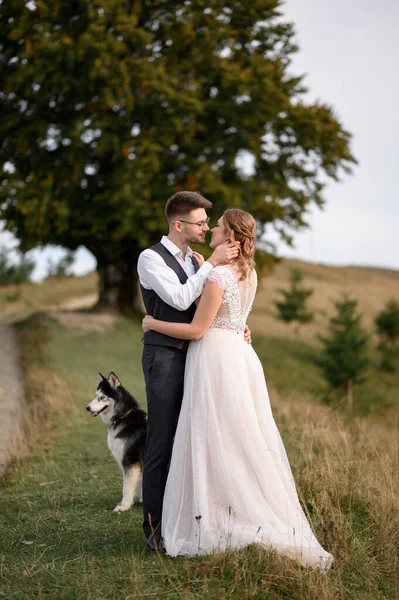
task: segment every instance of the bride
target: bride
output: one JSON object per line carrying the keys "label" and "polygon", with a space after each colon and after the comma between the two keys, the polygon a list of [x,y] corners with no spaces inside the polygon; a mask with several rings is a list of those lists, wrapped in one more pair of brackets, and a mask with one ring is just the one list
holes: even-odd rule
{"label": "bride", "polygon": [[192,323],[188,324],[159,321],[147,315],[142,322],[145,331],[153,330],[172,337],[191,340],[186,361],[184,396],[176,434],[163,504],[162,533],[167,553],[172,556],[206,554],[244,547],[253,543],[262,544],[298,561],[301,565],[327,570],[334,559],[317,541],[301,507],[285,450],[272,414],[262,366],[253,348],[244,341],[243,334],[248,314],[251,309],[257,286],[257,277],[253,265],[256,235],[256,222],[250,214],[237,209],[225,211],[213,230],[210,247],[214,248],[227,240],[239,242],[240,255],[226,266],[217,266],[210,273]]}

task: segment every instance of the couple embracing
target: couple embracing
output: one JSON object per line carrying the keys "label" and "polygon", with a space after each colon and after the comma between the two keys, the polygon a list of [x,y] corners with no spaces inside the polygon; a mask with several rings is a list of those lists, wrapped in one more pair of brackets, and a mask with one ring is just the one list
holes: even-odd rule
{"label": "couple embracing", "polygon": [[144,531],[148,548],[166,552],[171,556],[183,555],[192,556],[238,549],[253,543],[259,543],[297,561],[302,565],[327,570],[332,562],[332,556],[321,547],[314,535],[300,504],[286,453],[272,414],[262,366],[251,345],[246,321],[256,293],[257,278],[254,266],[256,223],[252,215],[237,209],[227,210],[212,229],[210,247],[215,251],[207,261],[189,248],[190,243],[203,244],[209,230],[207,212],[212,204],[196,192],[178,192],[168,200],[165,211],[170,231],[159,243],[141,254],[138,263],[139,278],[147,316],[143,319],[144,337],[143,365],[148,407],[148,429],[143,478]]}

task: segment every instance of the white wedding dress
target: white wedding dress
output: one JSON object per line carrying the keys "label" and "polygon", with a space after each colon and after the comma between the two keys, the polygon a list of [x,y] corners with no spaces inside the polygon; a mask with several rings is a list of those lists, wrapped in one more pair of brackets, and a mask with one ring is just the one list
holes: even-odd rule
{"label": "white wedding dress", "polygon": [[262,366],[253,348],[244,341],[243,330],[256,293],[257,278],[254,270],[245,282],[240,282],[233,268],[220,266],[211,271],[209,279],[216,282],[224,291],[221,306],[210,328],[201,339],[190,343],[186,363],[184,396],[175,439],[163,505],[162,532],[167,553],[172,556],[207,554],[240,548],[253,543],[260,543],[307,566],[327,570],[333,561],[332,556],[321,547],[314,535],[299,502],[293,478],[285,450],[272,414]]}

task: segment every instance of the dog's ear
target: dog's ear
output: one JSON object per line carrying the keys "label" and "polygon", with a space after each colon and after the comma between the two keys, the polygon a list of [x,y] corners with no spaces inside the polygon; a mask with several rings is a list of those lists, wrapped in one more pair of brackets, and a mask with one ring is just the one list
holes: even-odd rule
{"label": "dog's ear", "polygon": [[112,388],[116,389],[117,388],[120,386],[121,386],[121,384],[118,378],[115,374],[114,372],[110,372],[109,377],[108,375],[108,380]]}
{"label": "dog's ear", "polygon": [[107,379],[100,373],[98,373],[98,383],[100,383],[104,380]]}

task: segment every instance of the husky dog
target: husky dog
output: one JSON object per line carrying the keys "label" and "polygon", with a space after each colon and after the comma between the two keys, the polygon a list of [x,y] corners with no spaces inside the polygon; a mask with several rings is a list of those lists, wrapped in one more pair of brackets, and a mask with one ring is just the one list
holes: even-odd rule
{"label": "husky dog", "polygon": [[128,510],[134,504],[134,500],[142,501],[142,471],[147,428],[147,415],[139,406],[137,402],[121,384],[118,377],[111,371],[107,380],[100,372],[95,397],[86,408],[92,418],[101,415],[104,423],[108,426],[108,447],[121,468],[123,473],[123,497],[120,503],[114,508],[115,513]]}

